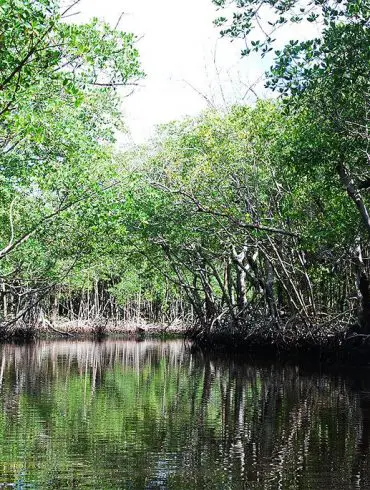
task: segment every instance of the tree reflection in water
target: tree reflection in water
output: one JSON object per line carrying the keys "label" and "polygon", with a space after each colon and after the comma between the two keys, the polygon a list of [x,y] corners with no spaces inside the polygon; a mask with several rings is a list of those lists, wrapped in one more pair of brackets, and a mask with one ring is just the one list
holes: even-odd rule
{"label": "tree reflection in water", "polygon": [[369,488],[370,376],[362,370],[360,376],[308,374],[296,366],[282,367],[275,364],[255,364],[194,353],[180,341],[162,343],[148,341],[140,343],[109,340],[103,343],[83,342],[47,342],[26,346],[4,345],[0,347],[0,432],[0,483],[27,484],[34,488],[125,488],[129,489],[160,488],[189,489],[213,488],[290,489],[322,489]]}

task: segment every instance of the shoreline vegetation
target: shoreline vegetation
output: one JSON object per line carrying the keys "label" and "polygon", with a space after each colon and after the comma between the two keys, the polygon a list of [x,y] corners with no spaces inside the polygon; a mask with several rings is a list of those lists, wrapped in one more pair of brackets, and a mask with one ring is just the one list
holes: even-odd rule
{"label": "shoreline vegetation", "polygon": [[[79,0],[63,11],[57,0],[7,0],[0,10],[2,37],[0,54],[0,339],[30,338],[42,332],[94,331],[97,338],[115,330],[142,331],[167,330],[151,325],[186,325],[185,336],[204,347],[305,355],[327,359],[343,358],[368,362],[370,326],[370,8],[368,0],[318,1],[256,0],[213,0],[221,15],[215,22],[224,38],[243,38],[246,43],[241,55],[246,58],[250,52],[269,58],[272,65],[266,74],[264,86],[280,96],[261,100],[252,87],[240,103],[225,108],[211,107],[202,114],[163,125],[147,143],[118,148],[117,135],[123,128],[119,93],[137,86],[144,74],[141,68],[136,36],[94,19],[87,24],[74,24],[72,13]],[[290,40],[281,48],[278,33],[287,24],[306,27],[318,25],[317,37]],[[63,317],[73,324],[59,323]],[[227,16],[235,5],[235,15]]]}
{"label": "shoreline vegetation", "polygon": [[278,360],[282,362],[312,362],[324,366],[336,365],[345,367],[352,366],[369,366],[370,336],[358,333],[356,327],[345,328],[337,326],[335,330],[330,327],[325,333],[321,327],[309,334],[296,324],[278,332],[272,325],[263,324],[233,329],[225,325],[214,328],[206,335],[201,328],[186,323],[177,318],[169,322],[151,323],[139,317],[129,321],[121,321],[98,318],[87,320],[78,320],[58,319],[52,322],[44,318],[39,325],[19,324],[11,331],[10,335],[1,339],[1,343],[12,342],[33,342],[44,339],[55,340],[78,340],[91,339],[97,341],[113,339],[126,339],[140,341],[150,339],[167,340],[175,338],[190,342],[191,348],[211,353],[232,353],[246,360]]}
{"label": "shoreline vegetation", "polygon": [[120,322],[106,320],[96,319],[95,320],[83,321],[73,320],[75,321],[61,320],[54,323],[49,322],[45,322],[43,327],[39,328],[35,334],[35,338],[45,336],[61,336],[73,338],[90,337],[97,339],[102,339],[106,337],[119,337],[123,336],[133,338],[148,338],[152,337],[169,338],[173,336],[185,336],[187,329],[180,321],[175,321],[170,324],[158,323],[149,323],[142,319],[132,321]]}

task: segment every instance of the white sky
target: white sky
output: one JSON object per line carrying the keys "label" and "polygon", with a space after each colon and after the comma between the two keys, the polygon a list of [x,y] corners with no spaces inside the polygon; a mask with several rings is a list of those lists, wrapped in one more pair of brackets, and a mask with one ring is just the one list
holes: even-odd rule
{"label": "white sky", "polygon": [[81,12],[75,20],[84,21],[96,16],[115,25],[121,13],[125,13],[120,24],[121,30],[133,32],[139,36],[143,36],[138,45],[143,68],[148,77],[139,84],[143,85],[130,96],[123,99],[123,112],[133,142],[140,143],[153,134],[154,125],[190,115],[195,115],[210,105],[201,94],[206,96],[210,102],[218,106],[237,102],[242,100],[248,86],[259,78],[267,66],[263,67],[259,58],[240,59],[240,45],[227,39],[219,39],[219,28],[215,28],[212,23],[218,14],[211,0],[82,0],[77,8]]}

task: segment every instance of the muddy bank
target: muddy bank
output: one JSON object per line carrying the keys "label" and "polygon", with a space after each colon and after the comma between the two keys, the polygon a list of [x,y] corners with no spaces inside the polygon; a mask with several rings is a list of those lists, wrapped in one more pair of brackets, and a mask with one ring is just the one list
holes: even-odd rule
{"label": "muddy bank", "polygon": [[71,321],[64,318],[54,322],[44,322],[40,325],[31,327],[24,324],[17,329],[12,330],[2,337],[0,341],[32,341],[38,339],[82,339],[125,338],[135,340],[142,340],[146,338],[162,338],[181,337],[190,340],[193,349],[199,349],[204,352],[232,354],[246,360],[256,361],[260,360],[269,361],[278,360],[284,362],[301,362],[327,365],[370,366],[370,336],[357,331],[356,327],[344,328],[340,326],[326,330],[315,329],[307,333],[299,325],[283,330],[277,331],[266,325],[254,325],[253,329],[244,327],[240,329],[215,329],[207,333],[194,327],[190,328],[179,319],[169,324],[147,322],[143,319],[132,321],[120,322],[101,319],[78,321]]}
{"label": "muddy bank", "polygon": [[251,334],[246,334],[242,332],[223,332],[218,331],[206,334],[193,331],[187,336],[192,340],[194,347],[207,352],[232,353],[245,359],[262,360],[278,360],[290,362],[304,361],[314,363],[337,365],[370,366],[370,335],[366,335],[356,331],[356,326],[345,329],[339,329],[335,332],[329,333],[312,332],[304,335],[300,332],[287,331],[289,332],[258,331]]}
{"label": "muddy bank", "polygon": [[155,337],[163,337],[180,336],[186,334],[187,328],[181,321],[175,321],[170,324],[154,323],[149,323],[142,319],[140,321],[120,322],[99,319],[97,320],[72,321],[64,319],[53,322],[48,321],[36,326],[24,325],[18,325],[14,328],[3,332],[3,336],[0,340],[6,341],[11,340],[18,340],[31,341],[36,339],[55,338],[93,338],[98,339],[106,337],[126,337],[136,339]]}

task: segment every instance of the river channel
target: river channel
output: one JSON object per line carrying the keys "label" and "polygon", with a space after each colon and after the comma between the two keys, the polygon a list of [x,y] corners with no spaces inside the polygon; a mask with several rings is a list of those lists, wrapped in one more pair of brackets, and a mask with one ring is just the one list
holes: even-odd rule
{"label": "river channel", "polygon": [[44,341],[25,346],[0,345],[0,488],[33,489],[70,489],[74,488],[109,489],[311,489],[318,490],[370,488],[370,371],[366,369],[355,372],[320,372],[319,367],[311,369],[268,362],[261,363],[233,356],[211,356],[193,350],[181,340],[168,342],[108,340],[100,343],[85,341]]}

